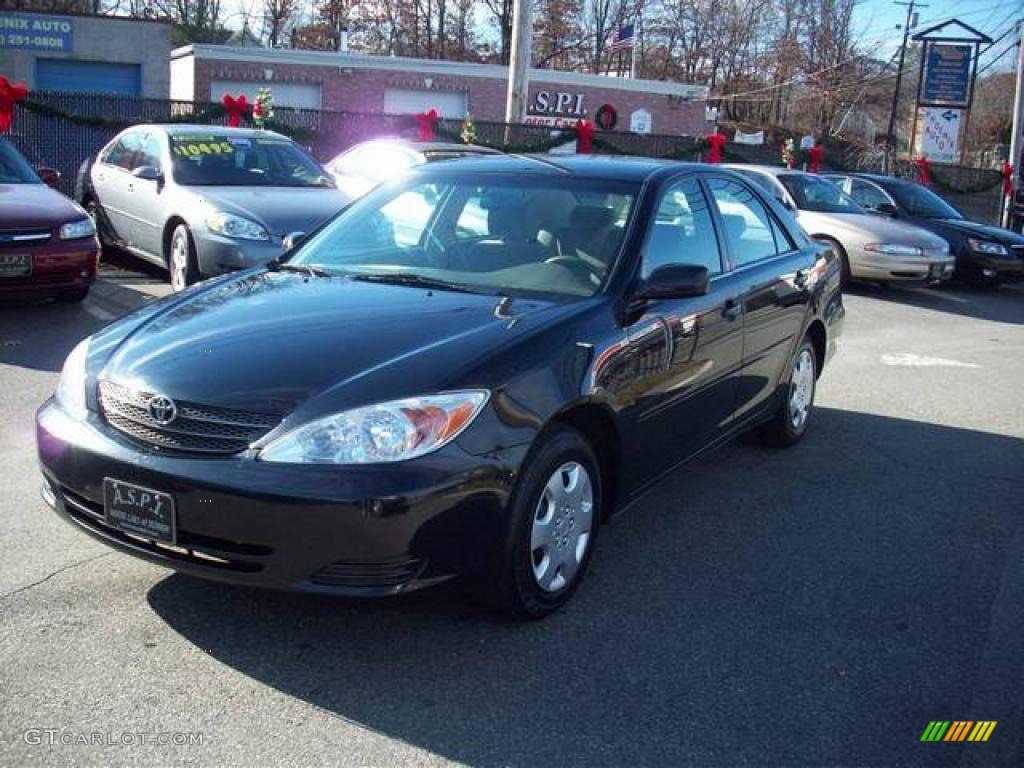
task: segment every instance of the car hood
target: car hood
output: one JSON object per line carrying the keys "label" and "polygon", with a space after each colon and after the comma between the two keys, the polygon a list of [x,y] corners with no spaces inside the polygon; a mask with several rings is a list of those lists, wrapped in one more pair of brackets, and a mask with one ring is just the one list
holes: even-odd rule
{"label": "car hood", "polygon": [[346,205],[347,197],[336,189],[325,188],[199,186],[186,188],[199,200],[220,210],[249,218],[263,225],[270,233],[279,237],[296,231],[309,232],[325,220],[339,212]]}
{"label": "car hood", "polygon": [[361,282],[339,277],[309,279],[299,273],[248,271],[211,285],[202,284],[170,300],[156,312],[151,308],[124,319],[125,327],[98,336],[96,346],[108,347],[100,376],[143,391],[158,392],[177,400],[235,409],[289,413],[304,403],[311,404],[301,415],[464,386],[487,386],[483,381],[462,382],[459,375],[478,366],[484,356],[500,350],[521,335],[572,309],[572,305]]}
{"label": "car hood", "polygon": [[834,235],[842,239],[843,234],[858,238],[865,242],[882,242],[913,246],[929,249],[948,249],[948,244],[944,239],[922,228],[904,222],[870,214],[825,213],[800,210],[798,214],[798,220],[808,233],[814,235]]}
{"label": "car hood", "polygon": [[69,221],[84,218],[84,211],[63,195],[40,182],[39,184],[0,184],[0,229],[54,228]]}
{"label": "car hood", "polygon": [[1007,245],[1024,245],[1024,236],[1003,228],[964,219],[933,219],[928,221],[937,229],[960,232],[968,236],[976,236],[995,241]]}

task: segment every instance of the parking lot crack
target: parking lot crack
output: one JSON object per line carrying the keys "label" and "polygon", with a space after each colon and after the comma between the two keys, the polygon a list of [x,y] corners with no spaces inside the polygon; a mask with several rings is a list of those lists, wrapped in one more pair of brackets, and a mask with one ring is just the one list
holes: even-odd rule
{"label": "parking lot crack", "polygon": [[17,588],[0,596],[0,600],[4,600],[15,595],[33,588],[42,584],[48,581],[52,578],[64,572],[103,558],[111,556],[114,552],[105,552],[79,561],[68,564],[57,569],[37,580],[26,585]]}

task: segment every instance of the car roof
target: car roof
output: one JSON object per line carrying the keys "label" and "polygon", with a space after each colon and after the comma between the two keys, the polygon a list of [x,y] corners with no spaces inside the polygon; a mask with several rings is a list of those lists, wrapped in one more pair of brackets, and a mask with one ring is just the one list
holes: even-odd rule
{"label": "car roof", "polygon": [[835,175],[840,175],[868,180],[882,185],[901,186],[915,186],[914,182],[904,179],[900,179],[882,174],[858,172],[845,172],[841,174],[832,174]]}
{"label": "car roof", "polygon": [[[685,170],[710,169],[706,164],[684,163],[644,157],[609,155],[556,155],[542,154],[502,155],[470,156],[459,160],[457,167],[459,172],[500,173],[518,173],[534,175],[565,176],[611,180],[643,182],[657,172],[667,169]],[[432,168],[428,165],[416,171],[421,174],[452,172],[446,164],[438,164]]]}
{"label": "car roof", "polygon": [[758,172],[775,177],[786,174],[801,175],[816,175],[802,171],[783,167],[760,164],[751,164],[729,163],[722,166],[726,168],[739,171],[748,170]]}
{"label": "car roof", "polygon": [[152,123],[133,126],[133,130],[155,129],[160,130],[171,136],[189,135],[200,132],[205,133],[215,132],[220,135],[234,136],[240,138],[251,138],[270,135],[276,138],[288,139],[288,137],[274,131],[251,128],[236,128],[218,125],[179,123]]}

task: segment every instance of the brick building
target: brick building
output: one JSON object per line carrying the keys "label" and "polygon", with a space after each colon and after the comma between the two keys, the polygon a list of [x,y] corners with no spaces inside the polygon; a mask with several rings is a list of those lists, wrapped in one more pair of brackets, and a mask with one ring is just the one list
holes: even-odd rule
{"label": "brick building", "polygon": [[[252,100],[258,87],[270,87],[277,105],[314,109],[391,114],[409,114],[436,108],[444,118],[461,118],[469,111],[480,121],[502,121],[504,117],[508,69],[502,66],[370,55],[354,53],[193,45],[174,50],[171,55],[171,98],[197,102],[218,101],[224,93],[245,94]],[[581,73],[534,69],[530,71],[529,122],[555,125],[585,117],[610,130],[677,135],[703,135],[707,130],[705,119],[707,87],[662,81],[635,80]]]}

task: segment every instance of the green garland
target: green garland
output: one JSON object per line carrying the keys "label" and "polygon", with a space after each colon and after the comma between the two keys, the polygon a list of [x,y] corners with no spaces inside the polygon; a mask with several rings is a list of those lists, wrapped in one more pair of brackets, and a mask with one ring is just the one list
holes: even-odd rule
{"label": "green garland", "polygon": [[[27,99],[18,103],[18,107],[23,108],[38,115],[67,121],[74,124],[113,129],[119,131],[139,123],[139,119],[109,118],[98,115],[83,115],[75,114],[49,104]],[[213,104],[205,108],[186,115],[173,116],[156,122],[167,124],[210,124],[226,116],[223,105]],[[292,127],[275,120],[266,120],[264,127],[300,141],[314,137],[315,132],[299,127]]]}
{"label": "green garland", "polygon": [[997,171],[993,170],[995,178],[991,183],[986,183],[972,187],[960,187],[942,180],[936,172],[935,166],[930,166],[929,170],[930,174],[931,186],[943,192],[964,195],[971,195],[978,194],[989,191],[1003,184],[1003,179],[1001,174]]}

